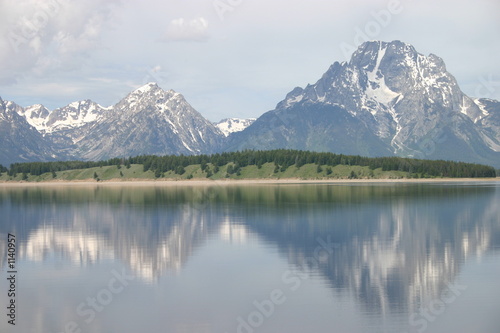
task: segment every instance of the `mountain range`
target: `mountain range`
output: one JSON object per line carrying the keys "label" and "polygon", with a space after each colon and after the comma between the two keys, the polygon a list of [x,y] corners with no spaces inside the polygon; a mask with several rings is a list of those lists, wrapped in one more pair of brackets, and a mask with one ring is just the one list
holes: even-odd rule
{"label": "mountain range", "polygon": [[417,52],[413,46],[399,41],[387,42],[373,41],[362,44],[348,62],[335,62],[315,84],[295,88],[272,110],[265,113],[257,119],[225,119],[217,123],[211,123],[192,107],[182,95],[172,90],[165,91],[154,83],[149,83],[132,92],[114,106],[104,107],[90,100],[76,102],[51,111],[39,104],[24,108],[11,101],[0,100],[0,164],[7,165],[16,162],[78,159],[91,160],[146,154],[201,154],[248,149],[266,149],[287,148],[371,156],[399,156],[432,159],[442,159],[481,163],[500,167],[500,101],[472,98],[462,92],[456,80],[446,69],[444,60],[433,54],[426,56]]}

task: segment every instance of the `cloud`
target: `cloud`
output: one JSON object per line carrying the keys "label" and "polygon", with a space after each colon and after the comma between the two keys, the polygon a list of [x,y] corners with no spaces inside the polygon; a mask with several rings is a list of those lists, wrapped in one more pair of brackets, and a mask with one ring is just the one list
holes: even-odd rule
{"label": "cloud", "polygon": [[165,41],[198,41],[196,42],[205,41],[208,39],[208,21],[202,17],[201,17],[190,20],[187,20],[183,18],[178,18],[171,21],[168,26],[164,38]]}
{"label": "cloud", "polygon": [[[213,118],[230,117],[238,104],[238,116],[257,116],[259,112],[271,109],[295,86],[301,86],[317,81],[333,62],[345,60],[341,47],[346,42],[354,47],[358,29],[363,31],[374,22],[380,23],[380,33],[370,38],[388,41],[398,39],[412,44],[423,54],[435,53],[444,59],[449,70],[470,96],[478,90],[500,99],[500,87],[482,89],[482,78],[488,81],[491,75],[498,82],[500,45],[495,33],[500,30],[500,22],[497,18],[500,7],[500,1],[400,0],[403,10],[384,25],[382,12],[387,10],[390,0],[357,0],[351,1],[303,0],[246,1],[222,0],[234,9],[225,12],[223,22],[218,16],[213,0],[146,0],[140,1],[96,0],[0,0],[0,95],[27,105],[41,102],[58,107],[74,100],[91,98],[105,105],[115,103],[140,84],[155,80],[165,89],[171,88],[184,94],[196,108]],[[50,86],[54,92],[32,88],[54,82],[63,87],[80,87],[77,91]],[[12,31],[22,37],[17,53],[8,38]]]}
{"label": "cloud", "polygon": [[4,23],[0,25],[0,83],[15,82],[23,76],[43,76],[60,71],[66,71],[79,68],[93,51],[101,47],[100,43],[103,32],[113,17],[113,11],[120,1],[97,0],[90,0],[83,2],[67,0],[48,0],[43,2],[32,0],[20,0],[16,1],[3,2],[1,6],[0,19]]}

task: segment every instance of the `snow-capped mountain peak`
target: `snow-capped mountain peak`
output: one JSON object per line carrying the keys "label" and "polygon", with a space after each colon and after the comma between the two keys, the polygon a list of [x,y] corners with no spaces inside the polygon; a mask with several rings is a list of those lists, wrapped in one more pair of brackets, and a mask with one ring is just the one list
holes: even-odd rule
{"label": "snow-capped mountain peak", "polygon": [[[269,149],[286,148],[368,156],[401,156],[422,158],[459,160],[500,166],[500,102],[486,99],[471,99],[461,91],[455,78],[447,71],[443,60],[434,54],[424,55],[417,52],[413,46],[399,41],[387,42],[372,41],[361,45],[348,62],[334,62],[316,83],[293,89],[272,111],[268,111],[257,120],[229,118],[213,125],[194,109],[181,94],[171,90],[164,90],[152,82],[135,89],[115,105],[105,108],[89,100],[78,101],[51,112],[40,104],[23,108],[12,102],[0,102],[0,125],[11,126],[12,133],[19,132],[17,137],[4,131],[2,141],[31,147],[27,150],[18,147],[0,163],[5,164],[20,160],[28,160],[39,151],[44,151],[40,159],[50,160],[56,152],[60,158],[96,160],[114,157],[147,154],[194,154],[247,149]],[[30,133],[25,139],[17,129]],[[40,141],[38,148],[29,142]],[[26,158],[18,158],[20,150]]]}
{"label": "snow-capped mountain peak", "polygon": [[[495,134],[496,120],[488,113],[497,108],[494,103],[485,107],[483,102],[477,103],[463,93],[454,77],[447,71],[443,59],[433,54],[425,55],[418,53],[413,46],[399,41],[386,42],[372,41],[363,44],[354,52],[349,62],[335,62],[316,83],[293,89],[277,106],[259,119],[241,135],[234,136],[229,149],[256,149],[284,147],[377,156],[391,154],[409,157],[463,159],[465,154],[468,161],[490,163],[496,159],[491,153],[500,150],[500,135]],[[489,126],[487,131],[473,124]]]}
{"label": "snow-capped mountain peak", "polygon": [[130,156],[142,154],[194,154],[217,149],[220,145],[222,133],[191,106],[180,93],[170,90],[164,90],[155,83],[149,83],[131,92],[110,110],[103,113],[103,118],[92,127],[92,136],[80,135],[77,141],[88,153],[83,157],[93,160],[115,156]]}
{"label": "snow-capped mountain peak", "polygon": [[383,59],[387,50],[387,46],[379,42],[379,49],[376,55],[376,61],[373,69],[366,71],[367,82],[367,86],[364,92],[368,98],[378,103],[388,106],[394,99],[398,98],[401,94],[395,92],[388,87],[386,83],[385,77],[380,70],[380,66]]}
{"label": "snow-capped mountain peak", "polygon": [[257,118],[240,119],[242,118],[227,118],[215,123],[214,123],[216,127],[220,128],[219,129],[226,137],[233,133],[240,132],[244,130],[253,123],[256,119]]}
{"label": "snow-capped mountain peak", "polygon": [[[151,82],[136,89],[112,107],[103,107],[90,100],[77,101],[60,108],[50,111],[41,105],[35,105],[24,109],[14,103],[2,103],[3,110],[0,106],[0,122],[4,118],[9,121],[9,114],[14,114],[27,128],[31,124],[34,135],[42,135],[45,141],[49,142],[68,159],[78,159],[97,160],[120,156],[133,156],[143,154],[195,154],[219,151],[224,136],[219,129],[200,114],[186,101],[183,95],[172,90],[164,90],[155,83]],[[13,158],[9,158],[6,164],[17,160]]]}
{"label": "snow-capped mountain peak", "polygon": [[103,114],[110,108],[105,108],[90,100],[85,100],[83,101],[73,102],[66,106],[52,111],[46,120],[44,133],[50,133],[65,130],[78,128],[97,121],[103,117]]}
{"label": "snow-capped mountain peak", "polygon": [[25,108],[21,108],[16,111],[21,115],[25,117],[29,124],[34,127],[39,131],[45,130],[45,122],[51,111],[47,109],[47,108],[40,104],[34,104],[36,105],[29,106]]}
{"label": "snow-capped mountain peak", "polygon": [[131,93],[134,94],[141,94],[149,92],[153,90],[159,89],[159,86],[154,82],[150,82],[138,88]]}

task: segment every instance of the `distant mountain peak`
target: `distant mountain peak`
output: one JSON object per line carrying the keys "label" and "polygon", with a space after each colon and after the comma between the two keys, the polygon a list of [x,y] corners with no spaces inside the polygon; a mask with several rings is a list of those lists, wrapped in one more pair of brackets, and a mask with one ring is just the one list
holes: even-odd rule
{"label": "distant mountain peak", "polygon": [[334,62],[316,83],[294,88],[274,109],[265,113],[258,120],[230,118],[212,124],[192,107],[181,94],[171,90],[164,90],[154,82],[150,82],[132,91],[113,106],[105,108],[89,100],[78,101],[52,111],[39,104],[24,108],[12,102],[0,100],[0,124],[10,131],[0,131],[0,142],[9,142],[14,148],[3,145],[2,149],[10,152],[0,156],[0,163],[8,164],[14,161],[60,158],[96,160],[113,157],[147,154],[194,154],[247,149],[270,149],[285,148],[370,156],[399,156],[436,159],[446,159],[500,165],[500,102],[486,99],[471,99],[462,92],[456,80],[447,70],[443,59],[433,54],[425,55],[419,53],[412,45],[399,41],[370,41],[359,46],[348,62]]}
{"label": "distant mountain peak", "polygon": [[[96,160],[121,156],[133,156],[143,154],[193,154],[214,152],[220,149],[224,136],[218,128],[206,119],[189,104],[181,94],[171,90],[164,90],[155,83],[150,82],[134,90],[113,106],[105,108],[90,100],[77,101],[51,111],[39,104],[23,108],[11,102],[0,101],[0,126],[4,121],[15,128],[21,128],[32,137],[42,137],[43,139],[31,140],[40,142],[40,156],[36,157],[36,144],[27,145],[28,139],[19,140],[21,148],[13,144],[12,153],[0,157],[0,163],[7,164],[19,161],[33,159],[52,160],[56,155],[61,159],[79,159]],[[15,156],[20,150],[26,155],[25,151],[29,151],[30,157]],[[23,149],[29,145],[29,150]]]}
{"label": "distant mountain peak", "polygon": [[213,124],[215,124],[215,125],[226,137],[233,133],[240,132],[244,130],[253,123],[256,119],[257,118],[249,118],[245,119],[239,118],[227,118]]}
{"label": "distant mountain peak", "polygon": [[130,93],[115,106],[115,108],[121,108],[125,107],[134,112],[139,112],[146,109],[144,108],[147,104],[152,107],[147,110],[152,110],[154,109],[160,112],[165,109],[170,109],[172,103],[179,105],[187,104],[184,96],[171,89],[167,90],[164,90],[155,83],[151,82],[138,88]]}
{"label": "distant mountain peak", "polygon": [[[446,87],[453,87],[455,92],[458,85],[454,77],[446,71],[444,60],[432,54],[428,56],[418,53],[412,45],[397,41],[390,42],[372,41],[361,44],[349,61],[341,63],[335,62],[315,84],[307,85],[304,89],[296,88],[286,96],[285,100],[278,104],[278,108],[289,107],[295,104],[305,102],[335,104],[344,107],[354,115],[362,111],[366,111],[374,115],[380,112],[385,112],[397,103],[409,95],[418,94],[428,97],[431,102],[436,98],[440,98],[442,103],[454,103],[452,92]],[[472,110],[468,115],[474,118],[478,110]]]}
{"label": "distant mountain peak", "polygon": [[152,90],[161,89],[156,82],[150,82],[138,88],[131,93],[137,93],[141,94],[142,93],[146,93],[152,91]]}
{"label": "distant mountain peak", "polygon": [[[296,87],[272,110],[261,117],[268,123],[261,123],[260,118],[247,130],[235,136],[229,145],[230,149],[247,149],[284,148],[318,150],[376,156],[390,153],[407,157],[456,159],[500,165],[500,155],[492,155],[493,151],[500,151],[500,135],[495,134],[496,120],[489,113],[496,110],[495,104],[476,102],[462,92],[455,78],[447,70],[443,59],[431,53],[427,57],[419,52],[411,45],[397,40],[392,42],[374,41],[366,42],[359,46],[348,62],[334,62],[318,81],[303,88]],[[474,124],[487,124],[488,131]],[[365,133],[365,139],[361,138],[361,133]],[[299,135],[301,142],[296,141]]]}

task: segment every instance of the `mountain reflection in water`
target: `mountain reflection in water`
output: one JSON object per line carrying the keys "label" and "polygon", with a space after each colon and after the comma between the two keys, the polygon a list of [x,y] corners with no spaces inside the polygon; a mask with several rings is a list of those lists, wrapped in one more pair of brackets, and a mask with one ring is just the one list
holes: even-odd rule
{"label": "mountain reflection in water", "polygon": [[[6,233],[15,233],[18,241],[18,261],[41,262],[52,260],[85,268],[107,260],[123,262],[144,283],[155,285],[166,274],[179,274],[196,251],[202,251],[205,244],[213,238],[236,244],[244,244],[254,239],[259,239],[277,250],[293,269],[309,269],[312,275],[325,279],[332,293],[349,292],[366,313],[376,315],[411,313],[441,295],[456,278],[465,262],[471,257],[478,258],[500,247],[499,189],[493,185],[390,184],[386,185],[286,185],[155,187],[60,187],[0,188],[0,265],[6,266]],[[333,243],[333,251],[318,258],[316,250],[321,241]],[[316,265],[311,265],[311,259],[317,256]]]}

